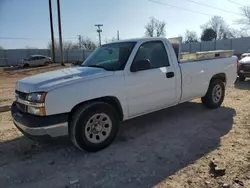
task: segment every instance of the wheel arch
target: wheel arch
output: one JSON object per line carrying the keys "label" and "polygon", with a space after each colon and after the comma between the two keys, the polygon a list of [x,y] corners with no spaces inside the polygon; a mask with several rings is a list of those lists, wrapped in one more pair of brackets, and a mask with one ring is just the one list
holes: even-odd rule
{"label": "wheel arch", "polygon": [[78,104],[73,107],[69,114],[69,117],[68,122],[70,122],[73,115],[76,110],[81,106],[88,103],[97,102],[104,102],[111,105],[112,106],[113,106],[118,114],[119,120],[122,121],[123,119],[123,110],[120,102],[117,97],[111,96],[104,96],[106,97],[102,97],[89,100],[82,102]]}
{"label": "wheel arch", "polygon": [[211,79],[210,78],[210,83],[214,80],[218,79],[223,81],[225,85],[227,81],[226,74],[224,73],[218,73],[214,75],[213,75]]}

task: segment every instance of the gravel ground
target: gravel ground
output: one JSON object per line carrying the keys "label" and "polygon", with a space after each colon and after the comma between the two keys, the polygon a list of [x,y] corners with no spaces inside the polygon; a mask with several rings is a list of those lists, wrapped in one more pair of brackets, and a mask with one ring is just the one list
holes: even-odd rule
{"label": "gravel ground", "polygon": [[[200,100],[196,100],[174,107],[147,115],[122,123],[120,131],[115,142],[109,147],[97,153],[90,153],[78,151],[67,138],[56,139],[47,143],[37,143],[26,138],[13,127],[9,112],[0,114],[0,187],[18,187],[22,188],[33,187],[108,187],[127,187],[131,188],[136,187],[178,188],[186,187],[191,188],[202,187],[213,188],[226,186],[235,187],[250,187],[250,81],[243,83],[237,83],[235,88],[228,88],[225,100],[221,108],[214,110],[208,110],[201,105]],[[218,174],[211,170],[210,162],[213,158],[224,174]]]}

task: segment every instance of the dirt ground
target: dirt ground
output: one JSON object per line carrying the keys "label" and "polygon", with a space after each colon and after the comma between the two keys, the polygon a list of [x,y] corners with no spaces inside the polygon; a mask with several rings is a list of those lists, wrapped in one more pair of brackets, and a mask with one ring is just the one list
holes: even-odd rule
{"label": "dirt ground", "polygon": [[[120,130],[115,142],[109,147],[97,153],[90,153],[78,151],[67,138],[56,139],[47,143],[38,143],[25,138],[12,124],[9,112],[0,113],[0,187],[18,187],[22,188],[33,187],[108,187],[127,187],[131,188],[144,187],[169,188],[213,188],[226,187],[235,188],[240,187],[250,188],[250,80],[243,83],[236,83],[235,87],[228,87],[224,103],[221,108],[214,110],[208,110],[197,100],[147,115],[122,123]],[[6,81],[0,79],[1,85],[5,84],[0,94],[3,103],[3,98],[10,102],[12,98],[15,80],[27,75],[10,75]],[[212,159],[222,173],[217,173],[209,166]]]}
{"label": "dirt ground", "polygon": [[49,66],[47,67],[37,67],[25,69],[16,69],[18,70],[13,69],[13,71],[4,71],[4,70],[0,68],[0,87],[1,85],[0,94],[0,106],[3,105],[7,105],[11,104],[14,98],[15,85],[16,81],[25,77],[30,76],[41,73],[49,71],[57,70],[65,67],[59,66]]}

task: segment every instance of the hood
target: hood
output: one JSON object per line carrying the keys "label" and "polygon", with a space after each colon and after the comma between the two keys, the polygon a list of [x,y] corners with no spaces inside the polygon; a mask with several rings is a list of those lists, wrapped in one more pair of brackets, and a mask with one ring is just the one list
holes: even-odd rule
{"label": "hood", "polygon": [[114,73],[100,68],[84,67],[71,67],[73,68],[68,68],[55,71],[48,72],[25,78],[16,82],[16,89],[19,91],[27,93],[36,92],[40,92],[42,91],[47,92],[53,89],[77,82],[97,78],[113,75]]}
{"label": "hood", "polygon": [[246,56],[248,57],[245,57],[239,61],[239,63],[244,64],[250,64],[250,56]]}

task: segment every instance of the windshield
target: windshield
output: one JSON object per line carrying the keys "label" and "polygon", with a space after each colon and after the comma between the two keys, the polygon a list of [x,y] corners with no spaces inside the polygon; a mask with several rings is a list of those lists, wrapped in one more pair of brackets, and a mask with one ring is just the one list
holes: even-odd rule
{"label": "windshield", "polygon": [[136,43],[137,42],[120,42],[122,43],[117,43],[107,44],[100,47],[93,52],[84,62],[81,66],[94,67],[102,68],[109,71],[114,71],[123,70],[130,55]]}

